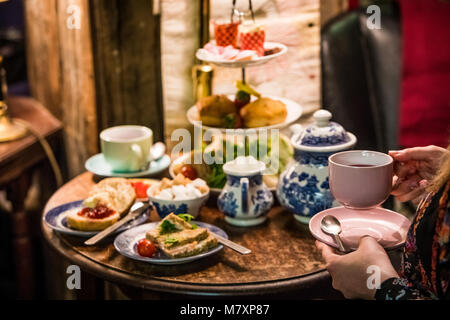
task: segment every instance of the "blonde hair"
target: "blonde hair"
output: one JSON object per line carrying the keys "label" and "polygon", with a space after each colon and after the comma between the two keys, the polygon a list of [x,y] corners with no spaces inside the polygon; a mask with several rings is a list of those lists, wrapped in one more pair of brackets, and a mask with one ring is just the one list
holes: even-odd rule
{"label": "blonde hair", "polygon": [[447,148],[447,152],[443,156],[441,160],[441,164],[438,171],[428,187],[427,186],[427,191],[436,193],[446,182],[450,180],[450,144]]}

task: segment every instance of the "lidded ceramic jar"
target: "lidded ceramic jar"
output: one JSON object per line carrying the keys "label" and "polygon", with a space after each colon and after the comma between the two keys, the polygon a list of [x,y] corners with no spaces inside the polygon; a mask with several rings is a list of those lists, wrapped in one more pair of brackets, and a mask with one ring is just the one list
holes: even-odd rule
{"label": "lidded ceramic jar", "polygon": [[315,112],[313,117],[316,122],[305,127],[298,125],[294,125],[290,128],[294,133],[291,140],[294,150],[294,159],[281,174],[278,183],[276,192],[280,204],[293,212],[296,219],[303,223],[307,224],[312,216],[316,213],[340,204],[334,199],[331,193],[329,185],[328,164],[328,157],[335,153],[353,148],[356,143],[357,139],[352,133],[348,132],[340,125],[331,121],[332,115],[329,111],[321,109]]}

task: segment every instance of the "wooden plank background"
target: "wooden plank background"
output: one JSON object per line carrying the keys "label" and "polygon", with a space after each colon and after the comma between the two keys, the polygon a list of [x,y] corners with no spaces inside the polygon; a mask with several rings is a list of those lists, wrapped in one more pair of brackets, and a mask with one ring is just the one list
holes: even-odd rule
{"label": "wooden plank background", "polygon": [[162,109],[161,58],[160,35],[160,15],[153,15],[152,1],[146,0],[120,0],[116,1],[106,0],[90,1],[90,6],[92,22],[92,34],[94,49],[94,62],[96,78],[97,100],[97,105],[99,120],[99,130],[115,125],[128,124],[144,125],[153,129],[155,141],[163,141],[164,133],[164,116]]}
{"label": "wooden plank background", "polygon": [[[70,178],[85,170],[84,164],[88,157],[98,152],[98,133],[104,128],[115,125],[126,124],[139,124],[153,128],[155,140],[162,140],[164,136],[164,129],[162,101],[160,38],[160,14],[153,15],[152,1],[146,0],[44,0],[26,0],[25,5],[29,78],[32,95],[45,105],[55,115],[64,123],[64,137],[68,174]],[[68,9],[71,5],[79,9],[79,28],[69,28],[67,22],[72,14]]]}
{"label": "wooden plank background", "polygon": [[[42,103],[64,123],[64,136],[68,175],[73,176],[84,170],[84,161],[91,155],[98,151],[97,137],[97,114],[96,109],[94,76],[89,13],[89,0],[26,0],[25,4],[28,66],[30,87],[33,96]],[[80,29],[68,29],[67,24],[67,9],[69,5],[76,5],[80,10]]]}

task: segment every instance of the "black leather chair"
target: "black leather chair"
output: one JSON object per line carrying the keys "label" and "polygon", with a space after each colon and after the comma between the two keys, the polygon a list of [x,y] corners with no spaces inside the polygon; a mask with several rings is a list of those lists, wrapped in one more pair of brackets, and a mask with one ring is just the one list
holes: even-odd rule
{"label": "black leather chair", "polygon": [[381,5],[381,29],[369,29],[366,23],[370,15],[366,13],[366,7],[337,16],[323,27],[321,37],[322,79],[322,106],[333,113],[333,119],[358,137],[358,142],[356,148],[384,151],[398,147],[397,139],[399,98],[399,88],[401,76],[401,36],[399,10],[398,5],[394,1]]}

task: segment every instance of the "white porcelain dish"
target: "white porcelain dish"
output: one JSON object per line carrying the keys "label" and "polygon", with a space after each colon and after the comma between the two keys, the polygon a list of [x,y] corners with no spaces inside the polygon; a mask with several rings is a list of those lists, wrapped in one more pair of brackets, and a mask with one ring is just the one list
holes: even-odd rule
{"label": "white porcelain dish", "polygon": [[264,49],[269,50],[275,48],[280,48],[279,52],[269,55],[260,57],[250,60],[245,61],[241,61],[218,59],[216,58],[207,51],[201,48],[196,51],[196,56],[199,60],[213,64],[219,66],[229,68],[242,68],[256,66],[265,64],[273,59],[283,55],[287,52],[288,48],[283,44],[275,42],[264,42]]}

